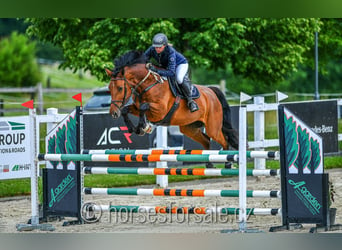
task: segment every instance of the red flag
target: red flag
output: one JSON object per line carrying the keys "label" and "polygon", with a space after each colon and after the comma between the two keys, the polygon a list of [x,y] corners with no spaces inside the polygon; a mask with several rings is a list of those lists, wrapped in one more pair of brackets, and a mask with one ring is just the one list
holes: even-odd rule
{"label": "red flag", "polygon": [[33,100],[29,100],[31,101],[28,101],[24,103],[21,104],[22,106],[27,108],[32,109],[34,108],[33,105],[34,107]]}
{"label": "red flag", "polygon": [[81,108],[82,106],[82,93],[78,93],[80,94],[77,94],[71,97],[74,99],[80,102],[81,104]]}

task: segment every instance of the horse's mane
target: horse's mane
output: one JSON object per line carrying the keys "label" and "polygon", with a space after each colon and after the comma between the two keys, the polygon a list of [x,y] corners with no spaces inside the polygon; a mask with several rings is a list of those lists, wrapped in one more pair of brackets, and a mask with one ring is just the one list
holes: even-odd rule
{"label": "horse's mane", "polygon": [[131,50],[133,51],[129,51],[122,55],[116,58],[115,57],[114,64],[115,66],[113,71],[113,75],[117,75],[125,66],[130,66],[136,64],[143,64],[147,63],[147,59],[143,51]]}

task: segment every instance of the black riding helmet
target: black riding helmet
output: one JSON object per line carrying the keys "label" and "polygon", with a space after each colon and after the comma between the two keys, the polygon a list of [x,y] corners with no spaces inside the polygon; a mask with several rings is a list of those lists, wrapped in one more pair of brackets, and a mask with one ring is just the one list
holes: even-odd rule
{"label": "black riding helmet", "polygon": [[166,46],[168,43],[168,39],[166,35],[162,33],[159,33],[157,34],[153,37],[152,44],[153,47],[162,47],[164,45]]}

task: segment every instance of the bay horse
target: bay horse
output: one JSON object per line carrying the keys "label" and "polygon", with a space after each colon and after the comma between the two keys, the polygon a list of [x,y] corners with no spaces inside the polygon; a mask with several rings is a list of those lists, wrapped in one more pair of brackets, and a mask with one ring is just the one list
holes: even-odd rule
{"label": "bay horse", "polygon": [[[106,69],[107,74],[111,77],[109,88],[111,95],[110,115],[115,119],[122,115],[130,133],[135,132],[142,135],[146,132],[151,132],[151,128],[150,123],[163,126],[178,125],[182,133],[202,145],[206,150],[210,150],[210,140],[211,138],[221,145],[223,150],[228,150],[230,144],[234,149],[238,149],[238,138],[237,131],[232,127],[231,120],[231,113],[229,105],[220,89],[216,87],[208,87],[200,85],[195,85],[198,89],[200,94],[199,98],[195,100],[199,107],[199,110],[191,113],[187,106],[186,100],[175,96],[170,89],[169,82],[158,74],[146,68],[147,60],[143,52],[137,51],[130,51],[119,57],[114,60],[115,67],[113,71]],[[136,129],[128,117],[128,113],[135,115],[140,117],[138,126]],[[212,167],[212,163],[208,163],[206,167]],[[205,133],[201,131],[204,126]]]}

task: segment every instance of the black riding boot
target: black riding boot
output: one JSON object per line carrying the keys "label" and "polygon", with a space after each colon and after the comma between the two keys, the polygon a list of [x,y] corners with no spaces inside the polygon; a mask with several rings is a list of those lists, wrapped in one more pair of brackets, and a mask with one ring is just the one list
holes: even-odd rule
{"label": "black riding boot", "polygon": [[198,110],[199,108],[196,102],[192,99],[191,94],[191,83],[187,76],[184,79],[182,84],[180,84],[183,92],[187,100],[187,105],[191,112],[194,112]]}

